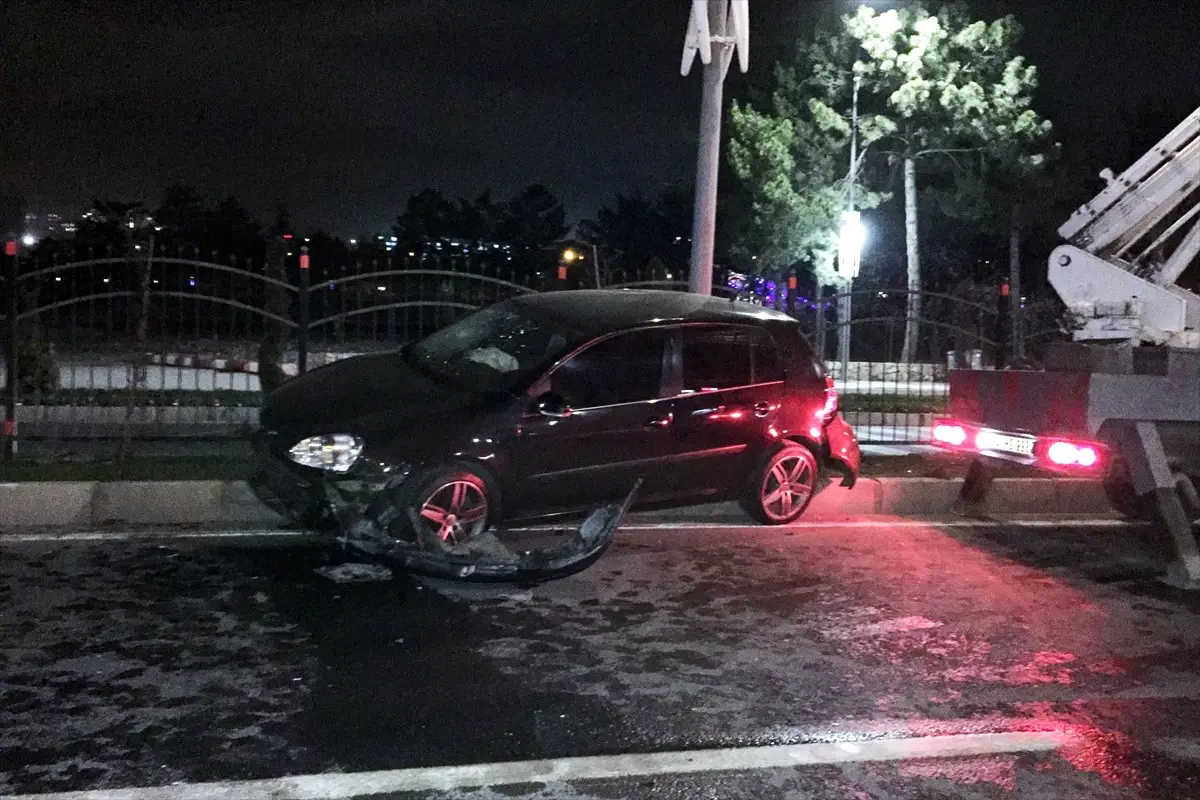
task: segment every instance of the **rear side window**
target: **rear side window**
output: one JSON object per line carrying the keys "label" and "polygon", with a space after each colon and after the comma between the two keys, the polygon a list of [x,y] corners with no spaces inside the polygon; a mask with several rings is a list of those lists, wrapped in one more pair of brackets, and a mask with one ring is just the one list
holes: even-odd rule
{"label": "rear side window", "polygon": [[742,386],[784,380],[784,372],[776,345],[769,335],[763,329],[741,326],[684,326],[682,330],[682,390],[688,393],[714,391]]}

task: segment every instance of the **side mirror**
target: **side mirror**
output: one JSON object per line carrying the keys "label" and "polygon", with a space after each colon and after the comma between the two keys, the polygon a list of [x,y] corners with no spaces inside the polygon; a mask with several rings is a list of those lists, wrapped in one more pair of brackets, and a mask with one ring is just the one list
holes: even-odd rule
{"label": "side mirror", "polygon": [[539,397],[536,401],[535,406],[538,412],[544,416],[558,418],[563,418],[571,416],[572,410],[564,398],[553,392],[546,392]]}

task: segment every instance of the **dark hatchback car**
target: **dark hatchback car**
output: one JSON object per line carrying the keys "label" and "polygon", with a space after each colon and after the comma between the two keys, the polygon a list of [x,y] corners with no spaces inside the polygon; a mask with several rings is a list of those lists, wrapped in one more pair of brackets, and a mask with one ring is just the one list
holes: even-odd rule
{"label": "dark hatchback car", "polygon": [[851,487],[861,466],[857,439],[837,408],[837,393],[795,319],[742,302],[669,291],[578,290],[523,296],[482,309],[412,345],[394,351],[345,359],[291,380],[267,397],[256,442],[263,460],[252,484],[264,503],[303,525],[336,519],[340,506],[350,506],[392,535],[415,521],[447,543],[460,544],[502,521],[580,511],[623,498],[639,478],[638,506],[657,507],[735,499],[752,518],[767,524],[786,524],[801,515],[829,470]]}

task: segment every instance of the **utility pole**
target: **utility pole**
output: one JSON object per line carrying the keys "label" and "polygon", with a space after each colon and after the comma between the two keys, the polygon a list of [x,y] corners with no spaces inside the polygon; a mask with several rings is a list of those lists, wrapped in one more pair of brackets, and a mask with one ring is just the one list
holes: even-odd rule
{"label": "utility pole", "polygon": [[[848,272],[843,275],[845,280],[839,302],[839,329],[838,346],[842,380],[848,380],[848,366],[850,353],[851,335],[853,273],[857,272],[857,263],[854,263],[852,272]],[[852,131],[850,151],[850,164],[848,194],[848,210],[852,218],[856,210],[856,191],[858,156],[857,148],[858,130],[858,97],[861,80],[859,75],[855,74],[853,83],[852,104]]]}
{"label": "utility pole", "polygon": [[712,293],[712,282],[722,115],[723,111],[723,84],[736,49],[739,55],[741,72],[747,72],[749,64],[749,0],[693,0],[680,74],[687,76],[698,53],[703,64],[703,81],[689,278],[689,291],[707,295]]}

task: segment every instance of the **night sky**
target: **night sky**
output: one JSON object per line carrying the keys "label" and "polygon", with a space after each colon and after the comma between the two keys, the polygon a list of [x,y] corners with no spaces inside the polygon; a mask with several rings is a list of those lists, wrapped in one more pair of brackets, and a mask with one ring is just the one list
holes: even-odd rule
{"label": "night sky", "polygon": [[[3,9],[0,192],[24,196],[35,211],[81,211],[92,197],[157,201],[166,183],[186,181],[215,197],[233,194],[265,218],[275,197],[288,200],[295,219],[348,236],[387,228],[410,193],[429,185],[469,197],[490,186],[503,197],[525,183],[543,182],[563,198],[573,219],[589,215],[614,193],[639,186],[650,191],[692,176],[700,79],[677,74],[688,9],[685,0],[369,0],[219,2],[215,0],[77,0],[69,2],[6,1]],[[1196,0],[1009,0],[976,4],[995,13],[1012,9],[1027,27],[1025,49],[1042,71],[1041,109],[1068,136],[1113,137],[1113,115],[1141,99],[1176,92],[1195,93],[1200,81],[1200,3]],[[829,0],[752,0],[752,63],[749,77],[732,70],[727,92],[738,95],[752,77],[760,80]]]}

